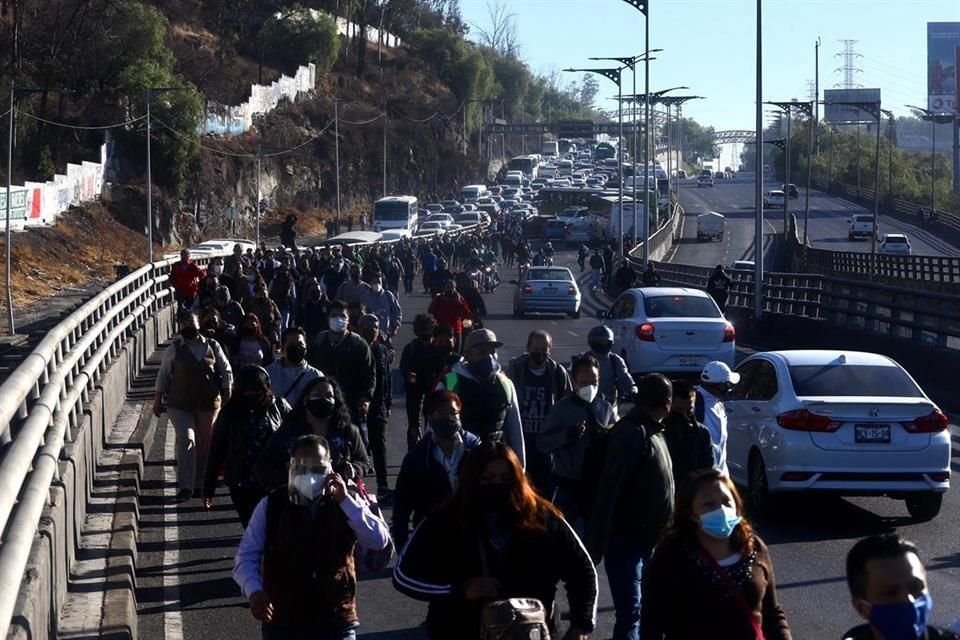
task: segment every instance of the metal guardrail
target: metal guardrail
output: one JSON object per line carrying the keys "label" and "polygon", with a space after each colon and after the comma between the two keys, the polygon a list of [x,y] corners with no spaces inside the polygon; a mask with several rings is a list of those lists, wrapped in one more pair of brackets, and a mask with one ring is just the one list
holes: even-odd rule
{"label": "metal guardrail", "polygon": [[[648,254],[651,260],[655,262],[663,257],[669,248],[679,240],[680,221],[683,215],[683,209],[679,202],[673,200],[673,194],[671,194],[672,204],[672,213],[649,239],[650,247]],[[645,267],[641,257],[636,256],[638,252],[642,254],[643,241],[639,241],[625,256],[632,266],[641,269]]]}

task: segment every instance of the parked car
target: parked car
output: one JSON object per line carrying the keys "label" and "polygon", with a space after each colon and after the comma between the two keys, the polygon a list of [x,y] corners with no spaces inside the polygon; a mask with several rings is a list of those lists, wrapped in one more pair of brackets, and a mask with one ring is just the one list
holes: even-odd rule
{"label": "parked car", "polygon": [[799,192],[798,187],[794,184],[791,183],[789,184],[782,185],[781,190],[787,194],[789,198],[794,199],[799,199]]}
{"label": "parked car", "polygon": [[780,190],[769,190],[764,196],[763,204],[765,208],[776,208],[774,207],[784,208],[786,203],[784,192]]}
{"label": "parked car", "polygon": [[909,241],[906,235],[895,233],[884,235],[879,248],[880,253],[895,255],[912,255],[912,249]]}
{"label": "parked car", "polygon": [[728,468],[733,479],[744,486],[754,511],[769,504],[772,494],[784,492],[824,492],[845,495],[882,495],[905,500],[907,511],[917,520],[928,520],[938,515],[951,473],[951,441],[947,418],[898,362],[879,354],[834,350],[797,350],[756,353],[743,361],[736,369],[741,379],[724,403],[728,417]]}
{"label": "parked car", "polygon": [[631,373],[641,374],[650,372],[675,373],[699,373],[708,362],[718,360],[732,366],[734,361],[736,332],[732,324],[723,316],[715,302],[705,291],[689,288],[646,287],[632,289],[622,292],[607,312],[600,312],[605,325],[612,329],[615,337],[614,348],[626,361]]}
{"label": "parked car", "polygon": [[514,294],[513,313],[516,318],[531,312],[554,313],[563,313],[575,318],[580,318],[581,295],[578,285],[570,270],[564,267],[551,266],[553,267],[532,267],[525,272],[519,281],[513,281],[517,286]]}

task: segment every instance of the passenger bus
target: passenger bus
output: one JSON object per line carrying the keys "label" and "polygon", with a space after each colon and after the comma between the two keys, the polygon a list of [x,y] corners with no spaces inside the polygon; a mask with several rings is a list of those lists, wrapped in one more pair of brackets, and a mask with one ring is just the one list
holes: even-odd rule
{"label": "passenger bus", "polygon": [[377,200],[374,204],[372,220],[374,231],[379,232],[388,229],[404,228],[412,231],[416,229],[419,222],[418,201],[416,197],[410,196],[390,196]]}
{"label": "passenger bus", "polygon": [[532,155],[527,155],[523,156],[518,156],[511,159],[508,165],[508,171],[521,171],[527,179],[532,180],[537,179],[539,174],[538,170],[539,162],[536,156]]}

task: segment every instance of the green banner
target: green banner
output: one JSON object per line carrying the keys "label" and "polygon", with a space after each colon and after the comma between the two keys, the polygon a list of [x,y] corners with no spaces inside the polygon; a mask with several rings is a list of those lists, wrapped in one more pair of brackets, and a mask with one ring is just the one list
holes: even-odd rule
{"label": "green banner", "polygon": [[[12,189],[10,193],[11,197],[10,208],[10,221],[26,220],[27,189],[19,188],[21,189]],[[6,221],[7,209],[7,192],[3,188],[0,192],[0,221]]]}

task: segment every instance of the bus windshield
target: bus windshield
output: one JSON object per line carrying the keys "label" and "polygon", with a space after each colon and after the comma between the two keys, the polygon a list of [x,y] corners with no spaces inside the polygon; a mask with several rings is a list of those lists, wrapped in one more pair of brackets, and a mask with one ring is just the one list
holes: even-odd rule
{"label": "bus windshield", "polygon": [[374,220],[389,221],[406,221],[410,216],[410,204],[403,202],[377,202],[374,208]]}
{"label": "bus windshield", "polygon": [[529,158],[513,158],[509,164],[508,170],[515,171],[521,171],[525,174],[530,174],[533,170],[533,159]]}

